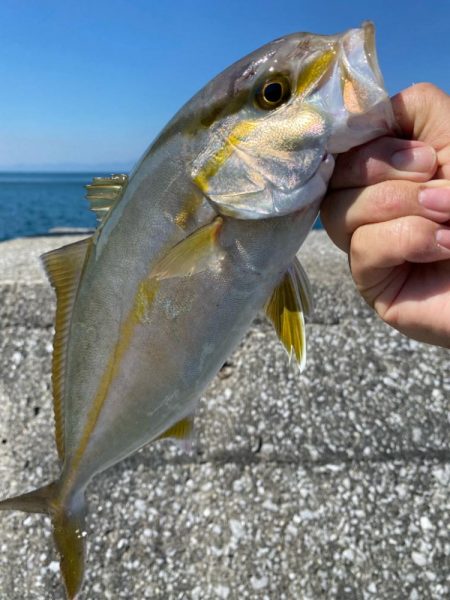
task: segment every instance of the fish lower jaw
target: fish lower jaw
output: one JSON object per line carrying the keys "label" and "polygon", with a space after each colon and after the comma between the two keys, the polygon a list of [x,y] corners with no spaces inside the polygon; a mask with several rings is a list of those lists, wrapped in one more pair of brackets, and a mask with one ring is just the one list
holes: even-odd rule
{"label": "fish lower jaw", "polygon": [[320,201],[324,196],[327,190],[328,184],[334,169],[335,159],[331,153],[326,153],[323,158],[319,167],[313,176],[299,188],[293,191],[286,193],[281,190],[275,189],[273,193],[273,203],[276,213],[274,216],[285,216],[289,214],[298,212],[299,210],[307,208]]}

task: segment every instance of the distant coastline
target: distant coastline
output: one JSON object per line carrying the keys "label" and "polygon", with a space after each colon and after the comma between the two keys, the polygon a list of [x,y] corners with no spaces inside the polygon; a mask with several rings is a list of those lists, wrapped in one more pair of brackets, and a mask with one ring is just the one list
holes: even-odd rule
{"label": "distant coastline", "polygon": [[26,173],[64,173],[68,174],[81,173],[127,173],[131,171],[137,160],[132,161],[127,161],[112,163],[98,163],[93,165],[89,165],[84,163],[64,163],[35,165],[25,164],[17,164],[6,166],[0,164],[0,175],[7,173],[15,173],[19,174]]}
{"label": "distant coastline", "polygon": [[[52,235],[54,231],[69,230],[88,230],[96,226],[96,217],[89,209],[88,203],[85,199],[85,187],[95,176],[107,176],[117,172],[126,173],[124,170],[107,168],[103,170],[63,171],[24,171],[16,170],[0,171],[0,241],[19,237],[48,235]],[[321,225],[319,221],[314,228],[321,229]]]}

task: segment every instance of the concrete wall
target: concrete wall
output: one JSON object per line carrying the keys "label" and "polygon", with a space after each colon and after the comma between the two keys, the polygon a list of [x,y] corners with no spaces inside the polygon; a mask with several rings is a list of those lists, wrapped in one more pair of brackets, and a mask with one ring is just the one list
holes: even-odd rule
{"label": "concrete wall", "polygon": [[[315,316],[308,328],[308,370],[301,376],[288,366],[285,355],[266,320],[259,318],[202,399],[196,420],[196,445],[192,455],[185,455],[168,441],[147,448],[98,477],[89,488],[90,507],[88,572],[81,599],[322,599],[441,599],[449,597],[450,384],[448,351],[410,341],[381,323],[354,291],[344,256],[331,246],[323,232],[313,232],[300,255],[312,281],[316,304]],[[53,296],[38,265],[37,255],[75,238],[37,238],[0,244],[0,442],[0,497],[30,489],[56,477],[58,470],[54,444],[50,384]],[[48,521],[39,515],[1,514],[0,599],[58,599],[63,597]]]}

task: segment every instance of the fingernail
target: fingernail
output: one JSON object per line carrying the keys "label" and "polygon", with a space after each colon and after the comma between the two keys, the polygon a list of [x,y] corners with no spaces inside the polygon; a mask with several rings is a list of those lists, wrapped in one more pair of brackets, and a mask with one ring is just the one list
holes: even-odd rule
{"label": "fingernail", "polygon": [[444,248],[450,250],[450,229],[441,229],[436,232],[436,240],[438,244],[439,245]]}
{"label": "fingernail", "polygon": [[398,170],[412,172],[428,173],[433,171],[437,159],[435,150],[429,146],[417,146],[395,152],[391,157],[391,165]]}
{"label": "fingernail", "polygon": [[419,202],[426,208],[433,211],[450,214],[450,182],[445,182],[449,187],[423,187],[419,193]]}

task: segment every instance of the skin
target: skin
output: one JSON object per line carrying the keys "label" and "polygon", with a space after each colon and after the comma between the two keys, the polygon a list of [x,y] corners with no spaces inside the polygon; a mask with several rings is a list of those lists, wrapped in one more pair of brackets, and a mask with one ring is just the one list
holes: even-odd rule
{"label": "skin", "polygon": [[[406,89],[393,98],[392,102],[399,128],[399,137],[384,137],[359,147],[339,156],[328,193],[322,205],[321,217],[328,234],[337,246],[348,253],[351,271],[357,288],[368,303],[386,323],[413,339],[450,348],[450,97],[432,84],[422,83]],[[402,156],[394,154],[401,149],[405,152]]]}

